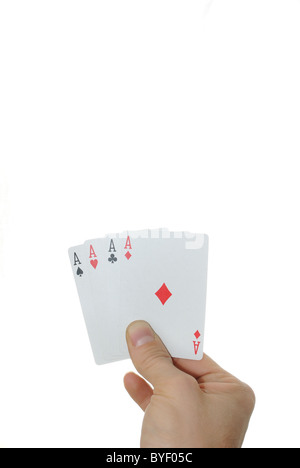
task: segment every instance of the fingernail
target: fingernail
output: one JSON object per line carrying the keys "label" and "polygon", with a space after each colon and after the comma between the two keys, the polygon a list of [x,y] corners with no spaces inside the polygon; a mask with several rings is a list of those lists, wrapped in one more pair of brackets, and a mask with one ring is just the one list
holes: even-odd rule
{"label": "fingernail", "polygon": [[147,322],[141,321],[136,321],[138,322],[133,322],[128,328],[127,332],[131,342],[134,347],[139,347],[147,343],[154,341],[154,334],[152,329]]}

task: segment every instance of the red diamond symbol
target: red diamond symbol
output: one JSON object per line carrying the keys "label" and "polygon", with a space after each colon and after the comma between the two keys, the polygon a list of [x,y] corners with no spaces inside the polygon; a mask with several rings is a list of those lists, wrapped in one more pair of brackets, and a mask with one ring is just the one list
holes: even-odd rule
{"label": "red diamond symbol", "polygon": [[126,252],[125,257],[129,260],[132,256],[128,250],[127,253]]}
{"label": "red diamond symbol", "polygon": [[160,289],[155,293],[156,295],[163,305],[167,302],[172,295],[172,294],[167,287],[165,283],[164,283]]}
{"label": "red diamond symbol", "polygon": [[196,338],[197,339],[201,336],[200,332],[197,330],[194,335]]}

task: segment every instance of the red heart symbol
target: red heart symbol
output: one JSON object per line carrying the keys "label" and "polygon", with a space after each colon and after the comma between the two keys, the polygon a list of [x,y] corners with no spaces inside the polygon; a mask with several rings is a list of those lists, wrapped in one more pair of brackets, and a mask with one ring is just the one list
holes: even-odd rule
{"label": "red heart symbol", "polygon": [[98,265],[98,260],[94,259],[96,260],[91,260],[90,262],[93,268],[96,269]]}

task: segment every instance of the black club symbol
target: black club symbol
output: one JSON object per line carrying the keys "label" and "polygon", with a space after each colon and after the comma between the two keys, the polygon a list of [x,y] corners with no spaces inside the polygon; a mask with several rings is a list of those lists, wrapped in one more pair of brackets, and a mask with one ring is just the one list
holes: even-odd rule
{"label": "black club symbol", "polygon": [[117,262],[117,257],[113,254],[112,253],[108,259],[109,263],[110,261],[112,265],[113,264],[116,262]]}

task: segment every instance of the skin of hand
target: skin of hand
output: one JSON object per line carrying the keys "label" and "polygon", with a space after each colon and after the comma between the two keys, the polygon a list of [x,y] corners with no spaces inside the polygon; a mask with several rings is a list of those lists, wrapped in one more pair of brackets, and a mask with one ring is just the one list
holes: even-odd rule
{"label": "skin of hand", "polygon": [[[125,388],[129,394],[145,413],[142,429],[141,440],[141,448],[241,448],[255,404],[255,395],[250,387],[225,371],[206,355],[201,361],[194,361],[179,359],[172,359],[161,340],[149,325],[141,320],[133,323],[128,327],[126,335],[129,351],[134,365],[143,378],[133,373],[128,373],[124,379]],[[151,387],[144,379],[152,384]]]}

